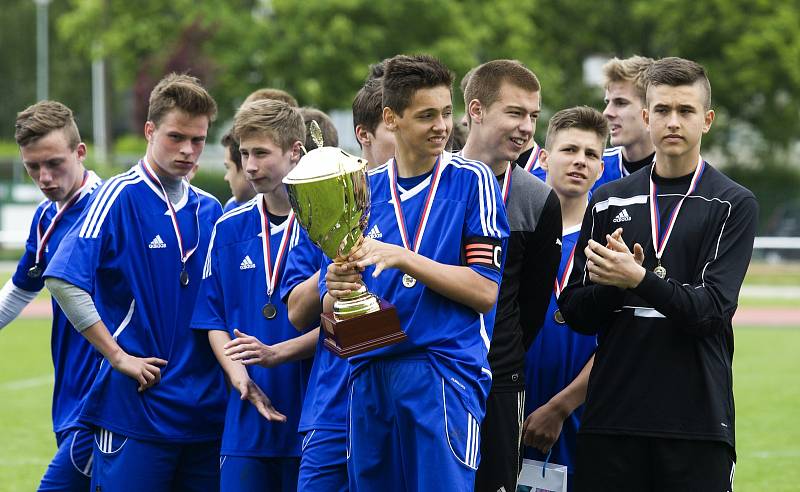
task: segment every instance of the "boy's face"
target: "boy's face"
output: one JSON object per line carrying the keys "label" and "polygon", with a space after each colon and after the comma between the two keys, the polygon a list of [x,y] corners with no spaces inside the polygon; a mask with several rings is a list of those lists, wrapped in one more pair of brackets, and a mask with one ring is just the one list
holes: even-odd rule
{"label": "boy's face", "polygon": [[556,192],[559,196],[570,197],[578,197],[587,194],[602,172],[603,168],[602,156],[604,148],[604,143],[599,135],[593,131],[574,128],[570,128],[557,132],[554,136],[551,148],[543,150],[540,159],[542,167],[547,170],[547,182]]}
{"label": "boy's face", "polygon": [[20,148],[21,157],[26,171],[48,200],[59,202],[63,202],[69,199],[75,191],[79,188],[82,181],[84,170],[82,163],[86,155],[86,146],[81,142],[75,150],[71,150],[64,130],[54,130],[42,137]]}
{"label": "boy's face", "polygon": [[715,115],[713,110],[705,110],[704,103],[706,95],[704,87],[699,82],[692,85],[671,86],[665,85],[656,85],[649,88],[647,93],[648,107],[644,112],[644,120],[648,125],[653,144],[662,154],[673,157],[679,157],[693,151],[699,151],[702,135],[709,131]]}
{"label": "boy's face", "polygon": [[282,180],[295,165],[299,161],[301,145],[299,141],[294,143],[288,150],[284,151],[269,135],[255,133],[240,138],[240,150],[242,161],[242,167],[246,175],[246,179],[257,193],[269,193],[274,192],[283,186]]}
{"label": "boy's face", "polygon": [[229,184],[234,200],[239,203],[243,203],[253,197],[255,193],[252,187],[246,178],[246,174],[242,168],[237,167],[235,162],[232,160],[230,147],[225,147],[224,165],[226,170],[224,177],[225,181]]}
{"label": "boy's face", "polygon": [[155,166],[158,173],[176,178],[182,178],[188,175],[194,168],[204,148],[210,121],[206,115],[195,116],[178,109],[174,109],[166,114],[158,125],[150,121],[145,122],[144,134],[148,142],[147,156],[150,163]]}
{"label": "boy's face", "polygon": [[395,140],[393,134],[387,130],[386,126],[382,120],[377,126],[374,134],[368,131],[371,141],[370,148],[370,152],[373,160],[369,161],[381,165],[385,163],[394,155],[395,149]]}
{"label": "boy's face", "polygon": [[523,151],[527,149],[535,130],[536,122],[540,113],[540,93],[526,90],[510,83],[504,82],[499,89],[497,100],[487,107],[482,107],[479,101],[475,100],[471,101],[468,108],[472,122],[470,137],[478,140],[481,147],[488,150],[494,154],[493,162],[508,161],[515,161]]}
{"label": "boy's face", "polygon": [[629,146],[650,138],[642,116],[643,104],[636,92],[632,81],[617,81],[609,84],[605,92],[605,99],[606,105],[603,114],[609,122],[610,132],[610,145],[615,146]]}
{"label": "boy's face", "polygon": [[398,152],[402,150],[412,158],[421,160],[439,155],[444,151],[453,126],[452,113],[452,103],[450,89],[446,86],[439,86],[431,88],[423,88],[414,92],[411,99],[411,104],[399,115],[389,108],[384,108],[384,121],[388,130],[393,132]]}

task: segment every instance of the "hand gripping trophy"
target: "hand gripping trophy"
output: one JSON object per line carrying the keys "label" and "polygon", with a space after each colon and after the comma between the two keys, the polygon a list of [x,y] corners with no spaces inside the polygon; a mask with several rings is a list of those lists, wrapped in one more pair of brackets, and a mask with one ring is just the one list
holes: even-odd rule
{"label": "hand gripping trophy", "polygon": [[[367,161],[352,155],[336,147],[324,147],[320,128],[312,121],[310,131],[318,147],[306,154],[284,180],[295,216],[310,238],[333,262],[342,262],[352,250],[360,245],[369,220],[370,202],[370,192],[366,173]],[[371,293],[362,285],[360,289],[347,297],[335,301],[333,313],[322,313],[321,326],[326,333],[325,346],[339,356],[344,358],[405,340],[406,336],[400,327],[395,307]]]}

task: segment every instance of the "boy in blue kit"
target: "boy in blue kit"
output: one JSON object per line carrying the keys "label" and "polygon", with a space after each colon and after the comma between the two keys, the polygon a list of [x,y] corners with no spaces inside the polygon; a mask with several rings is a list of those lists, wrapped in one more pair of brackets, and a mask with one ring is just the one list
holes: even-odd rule
{"label": "boy in blue kit", "polygon": [[222,212],[219,201],[185,181],[204,148],[208,128],[216,113],[216,103],[195,78],[174,73],[161,80],[152,92],[144,132],[148,142],[145,157],[127,172],[108,180],[64,239],[45,273],[46,283],[76,329],[104,356],[79,418],[95,428],[91,490],[116,491],[218,490],[218,456],[224,406],[224,380],[204,336],[188,329],[213,225]]}
{"label": "boy in blue kit", "polygon": [[452,128],[451,72],[433,57],[399,55],[387,61],[383,82],[384,122],[396,138],[395,158],[369,172],[372,206],[368,230],[375,230],[377,239],[369,237],[341,263],[330,263],[321,286],[325,311],[331,311],[334,300],[360,287],[362,280],[369,290],[395,305],[408,341],[352,357],[348,399],[348,471],[351,490],[433,490],[443,486],[452,491],[473,490],[480,446],[480,426],[491,381],[487,359],[508,228],[499,186],[487,165],[443,152]]}
{"label": "boy in blue kit", "polygon": [[232,134],[239,142],[243,168],[257,195],[244,205],[224,214],[216,224],[206,263],[201,291],[192,323],[192,329],[207,331],[208,340],[234,391],[230,391],[220,457],[221,491],[296,491],[301,439],[297,429],[307,377],[307,365],[301,362],[290,362],[267,368],[262,356],[271,346],[299,336],[289,322],[285,304],[280,300],[279,287],[287,255],[297,243],[300,228],[295,219],[282,179],[300,159],[306,130],[299,112],[281,101],[261,100],[244,104],[236,113]]}
{"label": "boy in blue kit", "polygon": [[603,171],[602,159],[604,143],[608,135],[608,126],[602,114],[591,108],[584,106],[560,110],[550,119],[545,146],[541,156],[542,166],[547,171],[547,182],[559,197],[563,224],[562,253],[555,284],[551,286],[550,302],[542,328],[526,355],[526,377],[525,420],[523,428],[523,443],[532,447],[525,450],[526,457],[544,461],[548,452],[553,450],[549,461],[567,466],[569,475],[568,487],[572,487],[577,432],[596,345],[596,337],[575,333],[565,323],[556,302],[572,268],[572,260],[590,190]]}
{"label": "boy in blue kit", "polygon": [[[0,291],[0,329],[13,321],[44,286],[42,274],[66,233],[78,218],[100,183],[98,176],[84,168],[83,162],[86,156],[86,146],[82,142],[71,110],[59,102],[42,101],[17,114],[15,136],[26,171],[47,198],[39,204],[34,215],[24,253],[13,276]],[[55,376],[52,407],[53,427],[58,448],[41,481],[39,490],[85,491],[89,489],[91,471],[92,431],[77,420],[80,406],[99,367],[99,359],[90,344],[74,330],[54,299],[51,347]]]}

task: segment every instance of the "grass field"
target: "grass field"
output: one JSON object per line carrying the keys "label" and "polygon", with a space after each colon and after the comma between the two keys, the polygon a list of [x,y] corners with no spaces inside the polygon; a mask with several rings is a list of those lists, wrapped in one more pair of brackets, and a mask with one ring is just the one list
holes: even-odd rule
{"label": "grass field", "polygon": [[[737,409],[738,460],[735,483],[737,492],[787,492],[800,490],[800,424],[796,418],[800,404],[800,355],[800,327],[778,329],[750,327],[736,327],[735,390]],[[33,491],[55,449],[50,423],[50,403],[52,384],[52,369],[49,353],[49,324],[47,320],[22,319],[14,322],[0,333],[0,492]]]}

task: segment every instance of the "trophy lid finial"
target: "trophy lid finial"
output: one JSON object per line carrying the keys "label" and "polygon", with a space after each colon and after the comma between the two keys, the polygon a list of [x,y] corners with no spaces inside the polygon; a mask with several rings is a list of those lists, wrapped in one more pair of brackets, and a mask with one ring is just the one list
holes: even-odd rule
{"label": "trophy lid finial", "polygon": [[309,127],[309,132],[312,139],[318,148],[324,147],[323,135],[322,131],[318,123],[314,120],[311,120]]}

